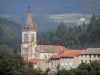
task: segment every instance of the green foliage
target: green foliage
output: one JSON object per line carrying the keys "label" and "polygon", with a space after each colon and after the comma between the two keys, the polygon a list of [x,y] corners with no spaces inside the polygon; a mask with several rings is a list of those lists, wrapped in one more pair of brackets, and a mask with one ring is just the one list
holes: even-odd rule
{"label": "green foliage", "polygon": [[47,69],[44,73],[44,75],[49,75],[50,73],[50,69],[48,67]]}
{"label": "green foliage", "polygon": [[100,73],[100,62],[98,61],[94,61],[91,63],[86,64],[84,63],[80,64],[76,69],[76,71],[77,69],[76,74],[85,75],[83,74],[88,75],[99,75]]}
{"label": "green foliage", "polygon": [[63,70],[57,72],[57,75],[69,75],[69,72],[67,70],[63,69]]}
{"label": "green foliage", "polygon": [[[83,22],[83,24],[78,26],[68,27],[69,26],[63,23],[60,23],[58,24],[56,29],[51,31],[45,32],[38,32],[37,37],[38,42],[37,40],[37,42],[38,44],[51,45],[49,44],[54,45],[62,45],[68,48],[73,49],[81,49],[91,47],[99,47],[100,45],[100,17],[98,17],[95,15],[94,14],[90,20],[90,23],[89,24],[85,24],[85,22]],[[0,44],[5,44],[14,48],[16,48],[16,52],[20,52],[20,46],[17,45],[20,45],[21,41],[21,26],[14,22],[3,18],[0,18]]]}
{"label": "green foliage", "polygon": [[10,75],[14,73],[15,74],[19,69],[20,71],[20,69],[24,64],[23,58],[19,55],[18,54],[14,54],[13,50],[14,51],[12,48],[11,48],[5,45],[0,45],[0,66],[1,64],[0,69],[0,75]]}
{"label": "green foliage", "polygon": [[57,72],[57,75],[100,75],[100,61],[94,61],[92,62],[87,64],[83,63],[78,66],[78,67],[74,69],[66,70],[64,69]]}
{"label": "green foliage", "polygon": [[0,45],[0,75],[49,75],[50,69],[48,69],[44,72],[40,69],[34,69],[34,64],[32,63],[26,63],[21,56],[22,55],[20,55],[16,53],[15,53],[13,49],[5,45]]}
{"label": "green foliage", "polygon": [[45,44],[58,45],[62,45],[68,48],[73,49],[81,49],[91,47],[99,47],[100,45],[100,17],[98,17],[95,15],[93,15],[91,19],[89,24],[85,24],[85,22],[83,22],[83,24],[78,26],[70,27],[69,27],[65,24],[64,23],[60,23],[55,30],[47,32],[43,32],[38,34],[38,44]]}
{"label": "green foliage", "polygon": [[0,17],[0,45],[3,44],[5,44],[14,48],[17,42],[17,44],[19,44],[21,40],[21,25],[18,24],[14,22],[7,19],[3,18]]}

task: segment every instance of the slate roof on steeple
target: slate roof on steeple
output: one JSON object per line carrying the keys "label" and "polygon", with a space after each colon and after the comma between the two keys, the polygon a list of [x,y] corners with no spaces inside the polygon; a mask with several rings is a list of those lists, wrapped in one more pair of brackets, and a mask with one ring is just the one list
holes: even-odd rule
{"label": "slate roof on steeple", "polygon": [[32,16],[30,10],[30,9],[29,7],[28,14],[25,25],[24,26],[25,29],[35,29],[35,26],[32,22]]}

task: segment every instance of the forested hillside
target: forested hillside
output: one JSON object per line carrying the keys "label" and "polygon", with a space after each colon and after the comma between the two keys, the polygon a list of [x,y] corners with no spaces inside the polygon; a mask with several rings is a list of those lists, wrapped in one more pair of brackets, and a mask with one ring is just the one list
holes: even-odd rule
{"label": "forested hillside", "polygon": [[14,22],[7,19],[3,18],[0,17],[0,44],[5,44],[9,46],[14,47],[18,44],[20,43],[21,39],[21,25],[18,24]]}
{"label": "forested hillside", "polygon": [[41,31],[38,35],[38,43],[41,44],[49,44],[58,45],[62,45],[68,48],[73,49],[81,49],[91,47],[100,47],[100,17],[98,17],[94,15],[93,16],[91,19],[89,24],[86,24],[84,23],[81,25],[73,27],[69,27],[65,24],[64,23],[60,23],[55,30],[47,32],[42,32],[41,34]]}
{"label": "forested hillside", "polygon": [[[100,17],[98,17],[94,15],[93,16],[91,19],[89,24],[82,23],[84,24],[77,26],[75,26],[71,27],[63,23],[58,24],[56,28],[57,29],[55,29],[51,31],[45,32],[47,31],[43,32],[37,32],[37,38],[38,42],[36,43],[41,44],[56,45],[62,45],[68,48],[73,49],[81,49],[91,47],[100,47]],[[20,45],[21,43],[21,25],[18,24],[12,21],[2,18],[0,18],[0,44],[5,44],[9,46],[14,47],[18,44]]]}

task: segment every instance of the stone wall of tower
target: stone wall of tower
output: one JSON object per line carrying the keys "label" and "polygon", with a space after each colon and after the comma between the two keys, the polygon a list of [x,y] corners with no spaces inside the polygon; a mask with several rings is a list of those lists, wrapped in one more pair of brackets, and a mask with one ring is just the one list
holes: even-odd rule
{"label": "stone wall of tower", "polygon": [[[22,42],[21,53],[25,59],[31,59],[35,58],[35,54],[36,42],[36,31],[22,31]],[[28,42],[25,42],[25,37],[26,33],[28,36]],[[32,39],[32,35],[34,35],[33,39],[34,37],[34,40],[32,40]]]}
{"label": "stone wall of tower", "polygon": [[32,24],[32,18],[30,10],[29,9],[28,14],[26,21],[26,25],[25,23],[22,27],[22,38],[21,51],[21,55],[25,58],[23,59],[31,60],[29,59],[34,59],[35,58],[35,54],[36,42],[37,42],[36,39],[37,41],[36,36],[36,32],[35,25]]}
{"label": "stone wall of tower", "polygon": [[[26,43],[23,41],[25,40],[24,37],[25,34],[28,34],[28,43],[32,42],[36,43],[36,31],[22,31],[22,43]],[[32,34],[34,34],[34,38],[33,36],[34,40],[34,42],[32,39]]]}

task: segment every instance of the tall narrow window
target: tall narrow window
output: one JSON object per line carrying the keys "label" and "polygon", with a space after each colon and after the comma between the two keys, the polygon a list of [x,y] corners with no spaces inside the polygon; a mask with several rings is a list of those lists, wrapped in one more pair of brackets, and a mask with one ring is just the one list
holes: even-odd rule
{"label": "tall narrow window", "polygon": [[91,59],[91,54],[90,57]]}
{"label": "tall narrow window", "polygon": [[47,59],[47,56],[45,54],[44,58]]}
{"label": "tall narrow window", "polygon": [[98,57],[99,59],[99,54]]}
{"label": "tall narrow window", "polygon": [[31,34],[31,40],[34,41],[34,34]]}
{"label": "tall narrow window", "polygon": [[87,63],[87,60],[85,60],[85,63]]}
{"label": "tall narrow window", "polygon": [[28,34],[24,34],[24,42],[27,43],[28,41]]}
{"label": "tall narrow window", "polygon": [[91,60],[89,60],[90,62],[91,64]]}
{"label": "tall narrow window", "polygon": [[81,63],[83,63],[83,60],[81,60]]}
{"label": "tall narrow window", "polygon": [[94,55],[94,57],[95,59],[96,55]]}

